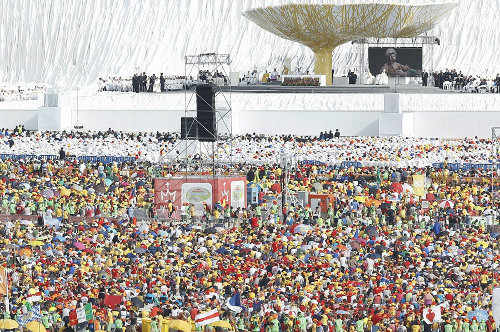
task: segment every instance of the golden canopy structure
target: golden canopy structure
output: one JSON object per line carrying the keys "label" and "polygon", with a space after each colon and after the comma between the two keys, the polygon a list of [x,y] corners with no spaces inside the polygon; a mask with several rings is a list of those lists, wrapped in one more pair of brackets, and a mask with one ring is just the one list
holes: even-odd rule
{"label": "golden canopy structure", "polygon": [[398,0],[349,0],[273,0],[264,2],[266,6],[251,9],[242,13],[245,17],[264,29],[283,38],[297,42],[309,47],[315,53],[315,74],[326,75],[327,85],[331,85],[332,55],[333,48],[350,41],[365,38],[413,38],[431,29],[450,12],[457,5],[456,1],[427,1],[416,4],[419,0],[411,2]]}

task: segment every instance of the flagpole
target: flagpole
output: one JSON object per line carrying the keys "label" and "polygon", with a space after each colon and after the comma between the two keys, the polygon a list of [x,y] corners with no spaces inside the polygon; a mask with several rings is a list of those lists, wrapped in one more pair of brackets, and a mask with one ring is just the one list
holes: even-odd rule
{"label": "flagpole", "polygon": [[9,253],[7,256],[7,265],[5,271],[6,281],[5,279],[6,287],[6,297],[5,301],[6,301],[5,305],[6,309],[6,313],[9,317],[10,319],[10,310],[9,291],[9,282],[8,280],[9,274],[8,270],[9,271],[8,267],[10,259],[10,251],[9,249]]}

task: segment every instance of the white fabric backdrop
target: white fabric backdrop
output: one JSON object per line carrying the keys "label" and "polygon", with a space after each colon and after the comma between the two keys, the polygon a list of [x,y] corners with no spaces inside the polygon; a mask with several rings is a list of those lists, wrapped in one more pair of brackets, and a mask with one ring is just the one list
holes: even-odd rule
{"label": "white fabric backdrop", "polygon": [[[134,1],[112,0],[63,0],[43,1],[21,0],[2,0],[0,4],[0,38],[1,46],[0,81],[43,81],[57,84],[62,87],[85,85],[96,80],[99,76],[116,75],[128,75],[136,71],[161,72],[175,74],[184,74],[184,55],[211,52],[230,53],[234,61],[232,71],[245,72],[254,68],[271,70],[280,66],[288,57],[294,69],[298,65],[305,70],[313,68],[312,51],[295,43],[281,39],[261,29],[240,15],[243,10],[262,4],[263,0],[156,0]],[[497,23],[500,19],[500,0],[460,0],[458,8],[430,34],[439,36],[442,44],[435,48],[433,59],[435,68],[442,69],[453,67],[468,73],[495,74],[500,71],[497,53],[500,46],[500,35]],[[339,75],[359,65],[355,47],[349,43],[337,49],[334,54],[334,67]],[[426,50],[424,68],[430,68],[430,53]]]}

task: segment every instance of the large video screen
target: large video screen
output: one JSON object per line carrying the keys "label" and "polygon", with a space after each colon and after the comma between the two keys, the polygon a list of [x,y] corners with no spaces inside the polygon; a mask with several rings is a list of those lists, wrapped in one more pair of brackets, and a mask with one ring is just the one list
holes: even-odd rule
{"label": "large video screen", "polygon": [[421,75],[422,71],[422,47],[406,47],[402,48],[388,47],[370,47],[368,51],[369,66],[370,72],[374,77],[384,72],[390,77],[417,77]]}

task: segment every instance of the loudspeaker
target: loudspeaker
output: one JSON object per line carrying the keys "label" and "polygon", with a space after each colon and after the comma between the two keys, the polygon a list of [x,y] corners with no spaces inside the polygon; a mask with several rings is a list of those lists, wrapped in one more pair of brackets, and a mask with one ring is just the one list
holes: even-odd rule
{"label": "loudspeaker", "polygon": [[197,106],[197,110],[206,110],[204,111],[211,110],[215,110],[215,92],[212,85],[210,84],[201,84],[196,86]]}
{"label": "loudspeaker", "polygon": [[195,118],[191,117],[181,117],[181,139],[196,139],[197,137],[197,132],[198,126],[195,120]]}
{"label": "loudspeaker", "polygon": [[211,142],[215,141],[217,136],[216,122],[215,103],[215,92],[212,85],[208,84],[204,84],[200,85],[197,85],[196,89],[197,103],[198,140],[200,141]]}

